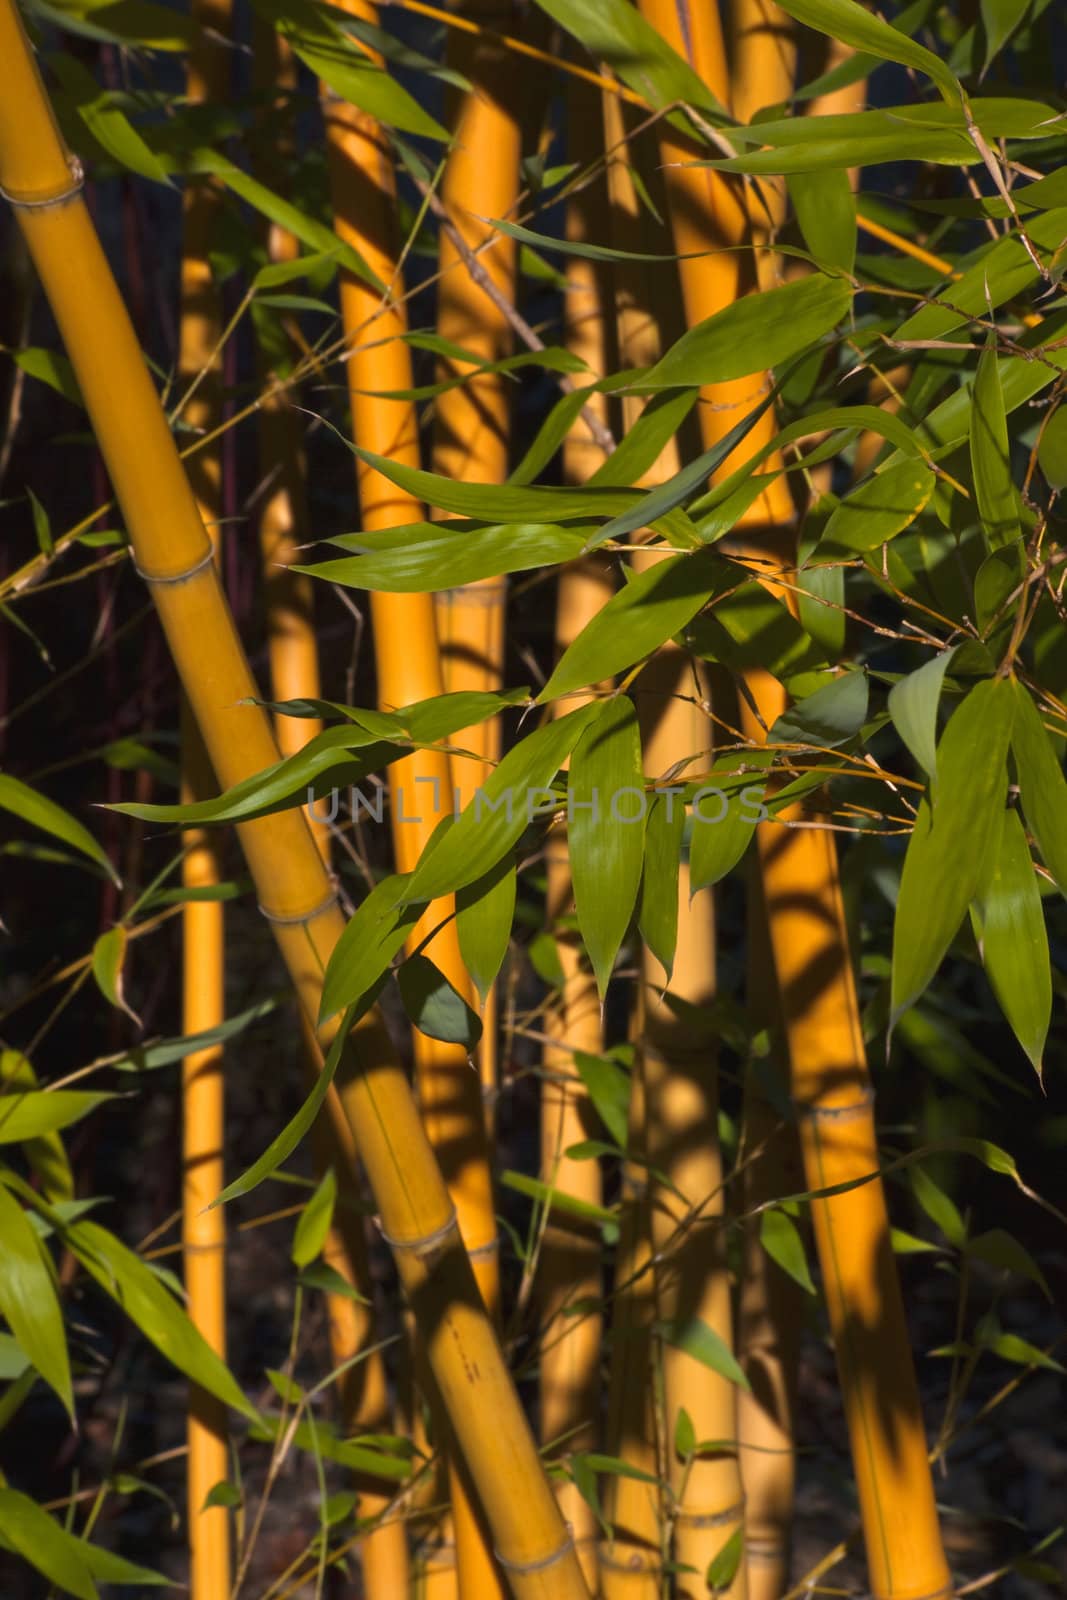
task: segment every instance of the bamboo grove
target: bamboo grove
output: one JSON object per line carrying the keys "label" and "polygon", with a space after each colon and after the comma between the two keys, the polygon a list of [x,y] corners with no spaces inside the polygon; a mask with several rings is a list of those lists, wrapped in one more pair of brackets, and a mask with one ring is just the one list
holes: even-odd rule
{"label": "bamboo grove", "polygon": [[[1067,485],[1067,128],[1055,10],[1046,0],[874,9],[852,0],[386,0],[0,0],[2,250],[0,740],[7,976],[0,991],[0,1568],[4,1595],[94,1597],[182,1584],[193,1599],[782,1600],[817,1593],[928,1600],[987,1591],[1022,1600],[1067,1582],[1049,1487],[1067,1460],[1061,1405],[1062,1091],[1067,702],[1061,492]],[[1022,1478],[1014,1416],[1033,1430]]]}

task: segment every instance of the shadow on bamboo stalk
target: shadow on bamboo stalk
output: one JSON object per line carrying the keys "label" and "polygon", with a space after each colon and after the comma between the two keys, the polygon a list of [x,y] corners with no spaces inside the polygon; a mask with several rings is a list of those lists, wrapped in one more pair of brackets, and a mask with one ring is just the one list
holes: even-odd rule
{"label": "shadow on bamboo stalk", "polygon": [[[594,1205],[603,1203],[599,1161],[570,1159],[566,1150],[597,1133],[589,1096],[575,1063],[575,1051],[598,1056],[603,1046],[601,1005],[596,983],[577,932],[563,924],[574,913],[568,842],[550,836],[547,854],[546,922],[555,937],[563,981],[546,1014],[541,1099],[541,1169],[543,1181],[565,1194]],[[542,1241],[537,1280],[540,1310],[540,1432],[545,1445],[563,1439],[566,1452],[595,1450],[599,1433],[602,1314],[590,1308],[603,1297],[600,1233],[561,1210],[549,1214]],[[577,257],[570,261],[564,305],[564,343],[597,376],[611,370],[610,288],[603,265]],[[559,577],[555,650],[562,655],[615,589],[610,562],[601,556],[567,567]],[[589,1587],[597,1586],[597,1519],[575,1481],[558,1485],[560,1507],[575,1538]],[[598,183],[569,198],[564,222],[568,239],[579,241],[600,236],[606,216]],[[568,106],[569,153],[583,165],[596,158],[595,98],[583,89]],[[577,422],[563,444],[563,476],[568,484],[584,484],[604,459],[582,420]],[[608,414],[603,395],[588,401],[603,422]],[[571,699],[557,709],[570,711],[580,701]]]}
{"label": "shadow on bamboo stalk", "polygon": [[[267,390],[258,413],[260,458],[266,489],[260,510],[259,525],[271,690],[275,701],[318,698],[321,690],[311,579],[290,570],[308,536],[304,459],[298,420],[289,396],[278,389],[265,349],[257,345],[260,385]],[[327,1294],[327,1314],[332,1361],[343,1373],[339,1383],[339,1402],[346,1433],[369,1434],[391,1432],[392,1411],[382,1351],[374,1349],[374,1315],[363,1218],[359,1201],[354,1147],[341,1144],[340,1128],[326,1119],[318,1119],[312,1133],[318,1173],[333,1169],[338,1185],[338,1204],[323,1248],[323,1259],[356,1291],[357,1297]],[[390,1487],[362,1473],[353,1479],[361,1519],[372,1524],[359,1545],[363,1585],[368,1600],[391,1600],[408,1589],[407,1537],[402,1520],[379,1522],[391,1499]],[[275,161],[287,154],[285,103],[297,80],[291,51],[272,27],[260,24],[255,36],[255,74],[265,101],[272,106],[272,151]],[[283,756],[293,755],[322,729],[319,720],[278,715],[274,719],[275,736]],[[272,261],[293,259],[300,251],[294,236],[273,224],[268,232],[268,255]],[[302,1028],[305,1055],[312,1079],[322,1064],[314,1033],[305,1021]],[[308,812],[309,827],[327,869],[330,855],[328,828]],[[367,1352],[361,1362],[350,1364],[359,1351]]]}
{"label": "shadow on bamboo stalk", "polygon": [[[277,751],[212,560],[211,549],[144,359],[79,192],[82,173],[65,152],[13,3],[0,3],[0,50],[7,72],[6,94],[0,99],[0,185],[16,213],[58,323],[124,515],[138,568],[149,583],[177,667],[220,782],[228,787],[273,765]],[[380,1017],[371,1011],[339,1041],[345,1119],[358,1146],[401,1277],[427,1326],[427,1354],[517,1600],[587,1600],[587,1590],[458,1233],[454,1208]],[[302,813],[292,809],[241,824],[239,833],[260,899],[309,1019],[318,1016],[323,971],[344,927],[343,919]],[[337,1036],[337,1026],[319,1029],[320,1044],[329,1049]]]}
{"label": "shadow on bamboo stalk", "polygon": [[[224,1211],[214,1204],[224,1185],[225,1105],[223,1050],[217,1045],[186,1057],[182,1064],[182,1212],[183,1266],[190,1317],[216,1353],[226,1360],[226,1227]],[[190,183],[183,193],[183,211],[178,364],[185,424],[208,435],[221,424],[223,405],[221,334],[224,321],[221,294],[209,263],[217,229],[220,195],[211,179]],[[206,1600],[230,1590],[231,1574],[230,1511],[207,1503],[212,1488],[230,1476],[227,1418],[219,1401],[194,1385],[190,1388],[187,1422],[187,1502],[191,1600]],[[222,901],[207,899],[188,901],[182,908],[182,1028],[186,1034],[209,1032],[225,1018],[225,911]],[[230,26],[229,0],[193,0],[194,33],[187,59],[186,92],[191,103],[225,103],[231,58],[224,42]],[[191,460],[189,476],[197,507],[219,560],[222,511],[222,452],[220,440]],[[214,791],[214,774],[196,722],[184,697],[181,703],[181,798],[186,803],[208,798]],[[191,891],[209,891],[222,880],[222,838],[205,828],[183,829],[182,884]]]}
{"label": "shadow on bamboo stalk", "polygon": [[[481,1082],[470,1067],[466,1048],[416,1033],[414,1043],[419,1097],[424,1123],[457,1209],[459,1226],[487,1307],[496,1316],[499,1305],[498,1249]],[[346,272],[341,281],[342,316],[349,345],[347,368],[354,434],[359,442],[384,456],[418,466],[418,417],[412,401],[381,398],[384,391],[411,391],[413,383],[404,312],[398,301],[382,305],[378,292]],[[381,281],[399,290],[399,246],[395,236],[395,177],[392,149],[380,123],[324,91],[328,171],[337,230],[356,249]],[[439,697],[444,689],[432,594],[374,594],[371,605],[379,703],[388,707]],[[419,751],[389,768],[394,851],[399,871],[411,871],[441,817],[454,810],[449,756],[441,750]],[[459,1582],[475,1596],[500,1594],[502,1581],[494,1561],[491,1536],[462,1476],[453,1472],[451,1489]],[[410,950],[438,926],[425,952],[469,1003],[475,996],[459,948],[452,896],[431,905],[413,932]],[[423,520],[424,507],[361,460],[356,470],[362,523],[368,530]],[[346,8],[369,21],[377,20],[375,7],[349,0]],[[371,317],[375,323],[373,344],[360,343]]]}

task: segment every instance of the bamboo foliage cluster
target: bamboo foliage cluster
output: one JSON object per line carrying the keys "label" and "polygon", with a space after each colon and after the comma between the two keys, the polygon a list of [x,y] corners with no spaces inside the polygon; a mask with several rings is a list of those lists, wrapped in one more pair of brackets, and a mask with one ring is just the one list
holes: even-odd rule
{"label": "bamboo foliage cluster", "polygon": [[[862,1545],[864,1591],[882,1600],[940,1600],[987,1584],[945,1539],[933,1467],[949,1458],[980,1359],[1048,1373],[1056,1359],[1001,1322],[1020,1285],[1048,1292],[1041,1264],[1006,1227],[976,1228],[943,1174],[982,1172],[1063,1226],[1001,1145],[972,1132],[996,1085],[1039,1096],[1052,1088],[1060,895],[1067,892],[1060,492],[1066,486],[1063,105],[1047,78],[1044,7],[908,8],[888,20],[854,0],[541,0],[432,7],[417,0],[193,0],[192,7],[0,0],[0,181],[60,340],[15,347],[9,442],[27,376],[83,408],[114,495],[114,535],[93,532],[99,509],[60,535],[29,487],[38,551],[0,579],[4,617],[30,642],[29,598],[124,570],[154,607],[180,696],[180,793],[168,804],[150,796],[163,766],[135,753],[149,780],[107,817],[128,838],[119,913],[59,979],[70,984],[46,1024],[3,1055],[0,1274],[1,1436],[41,1384],[77,1425],[76,1284],[92,1282],[190,1383],[182,1467],[191,1600],[251,1595],[262,1534],[288,1461],[313,1460],[319,1521],[261,1600],[330,1592],[446,1600],[792,1600]],[[79,1081],[181,1062],[181,1286],[119,1225],[85,1214],[69,1152],[76,1124],[107,1121],[115,1095]],[[238,1174],[223,1089],[276,999],[227,1015],[236,964],[223,903],[244,896],[263,914],[294,997],[292,1116]],[[227,1280],[238,1246],[225,1220],[263,1184],[311,1184],[296,1213],[289,1357],[254,1399]],[[174,373],[145,355],[95,224],[108,178],[181,214]],[[65,1594],[168,1581],[34,1502],[13,1471],[0,1488],[0,1549]],[[800,1447],[813,1348],[832,1345],[847,1464],[838,1546],[803,1575],[792,1550],[808,1468]],[[931,1450],[930,1363],[906,1314],[902,1258],[937,1248],[957,1280],[945,1421]],[[52,799],[43,780],[0,772],[0,807],[63,846],[57,864],[119,878],[98,829]],[[175,1039],[141,1038],[136,947],[181,914],[182,1009]],[[48,1030],[90,977],[123,1046],[78,1071],[50,1072]],[[929,1091],[901,1097],[900,1064],[952,1085],[970,1131],[929,1129]],[[307,1385],[307,1326],[320,1297],[332,1365]],[[937,1230],[936,1246],[890,1221],[907,1204]],[[983,1055],[981,1029],[997,1029],[1012,1070]],[[226,877],[234,826],[251,886]],[[991,1310],[970,1304],[981,1273],[998,1274]],[[875,1098],[885,1084],[900,1117],[888,1129]]]}

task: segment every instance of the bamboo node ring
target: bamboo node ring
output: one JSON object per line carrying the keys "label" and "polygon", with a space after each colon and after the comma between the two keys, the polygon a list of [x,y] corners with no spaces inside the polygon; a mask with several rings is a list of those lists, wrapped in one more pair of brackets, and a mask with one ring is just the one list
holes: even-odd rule
{"label": "bamboo node ring", "polygon": [[[683,1520],[692,1527],[711,1528],[738,1521],[743,1517],[745,1509],[745,1501],[743,1497],[740,1501],[720,1511],[712,1513],[690,1512],[681,1507],[676,1514],[678,1520]],[[934,1596],[929,1600],[935,1600]]]}
{"label": "bamboo node ring", "polygon": [[323,900],[306,912],[287,914],[273,912],[258,902],[258,909],[264,918],[275,925],[286,926],[293,926],[307,923],[332,907],[337,898],[336,892],[332,890]]}
{"label": "bamboo node ring", "polygon": [[499,1248],[499,1232],[492,1239],[478,1246],[467,1248],[467,1254],[471,1260],[497,1255]]}
{"label": "bamboo node ring", "polygon": [[67,158],[72,182],[66,188],[57,192],[41,196],[23,196],[17,191],[7,190],[0,184],[0,197],[15,209],[31,209],[36,210],[62,206],[79,195],[84,185],[84,170],[78,158],[71,156]]}
{"label": "bamboo node ring", "polygon": [[196,575],[214,561],[214,549],[209,545],[206,553],[187,569],[174,574],[152,574],[141,567],[131,553],[131,560],[140,577],[147,583],[154,586],[163,586],[179,584],[187,581]]}
{"label": "bamboo node ring", "polygon": [[453,1206],[450,1215],[446,1222],[426,1235],[414,1238],[397,1238],[389,1234],[380,1218],[375,1218],[380,1234],[392,1250],[412,1251],[417,1255],[428,1254],[457,1228],[457,1214]]}
{"label": "bamboo node ring", "polygon": [[574,1540],[568,1536],[564,1543],[548,1556],[527,1562],[519,1562],[508,1560],[494,1546],[494,1555],[501,1566],[508,1572],[523,1574],[529,1574],[544,1570],[562,1560],[575,1549]]}
{"label": "bamboo node ring", "polygon": [[[874,1086],[868,1086],[858,1099],[841,1106],[821,1106],[814,1103],[794,1102],[798,1115],[816,1120],[845,1121],[869,1112],[875,1098]],[[927,1596],[920,1599],[927,1600]]]}

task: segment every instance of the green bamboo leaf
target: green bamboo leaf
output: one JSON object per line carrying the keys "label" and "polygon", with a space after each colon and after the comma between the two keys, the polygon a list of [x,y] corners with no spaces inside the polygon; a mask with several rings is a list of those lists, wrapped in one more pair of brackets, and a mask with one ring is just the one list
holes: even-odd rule
{"label": "green bamboo leaf", "polygon": [[639,661],[683,629],[713,596],[724,594],[738,582],[738,570],[712,550],[704,548],[693,553],[669,557],[639,573],[594,616],[565,652],[537,700],[541,704],[607,678]]}
{"label": "green bamboo leaf", "polygon": [[679,803],[677,795],[658,793],[652,797],[645,828],[645,852],[638,909],[638,924],[641,937],[663,968],[668,983],[672,974],[678,934],[679,886],[680,855],[686,819],[685,807]]}
{"label": "green bamboo leaf", "polygon": [[[58,1127],[67,1125],[93,1108],[87,1099],[92,1092],[59,1090],[39,1093],[40,1100],[51,1102],[58,1096],[77,1095],[88,1097],[79,1102],[79,1111],[67,1118],[73,1104],[56,1106],[38,1104],[38,1079],[31,1062],[17,1050],[1,1050],[0,1055],[0,1137],[11,1136],[11,1142],[24,1143],[24,1155],[43,1195],[51,1202],[72,1201],[74,1190],[73,1172]],[[55,1121],[57,1115],[63,1119],[58,1125]],[[107,1099],[107,1095],[92,1098]]]}
{"label": "green bamboo leaf", "polygon": [[1022,537],[1010,460],[1010,445],[1003,394],[999,376],[995,334],[990,333],[979,361],[974,385],[971,418],[970,456],[978,509],[989,548],[993,550],[1018,544]]}
{"label": "green bamboo leaf", "polygon": [[666,43],[628,0],[536,0],[541,10],[582,44],[596,62],[606,62],[630,88],[645,97],[656,110],[682,103],[712,114],[717,119],[728,120],[726,112],[701,77]]}
{"label": "green bamboo leaf", "polygon": [[1,1487],[0,1492],[0,1539],[6,1548],[19,1555],[52,1584],[82,1600],[98,1600],[98,1591],[76,1540],[72,1539],[61,1526],[30,1497],[8,1487]]}
{"label": "green bamboo leaf", "polygon": [[1031,8],[1032,0],[980,0],[980,12],[986,39],[986,45],[983,72],[988,69],[989,65],[1024,19]]}
{"label": "green bamboo leaf", "polygon": [[676,1417],[674,1435],[674,1446],[676,1453],[684,1459],[692,1455],[697,1445],[697,1438],[694,1425],[689,1414],[684,1407],[680,1407]]}
{"label": "green bamboo leaf", "polygon": [[739,1569],[744,1552],[744,1527],[738,1527],[727,1539],[708,1566],[705,1581],[710,1592],[714,1595],[727,1593],[733,1583]]}
{"label": "green bamboo leaf", "polygon": [[319,1256],[324,1246],[333,1218],[337,1194],[337,1180],[332,1166],[326,1172],[300,1214],[295,1231],[291,1254],[291,1259],[298,1268],[306,1268]]}
{"label": "green bamboo leaf", "polygon": [[978,889],[987,850],[1003,810],[1006,788],[1006,757],[1016,707],[1010,682],[984,679],[968,694],[949,721],[937,750],[938,782],[935,802],[922,800],[905,858],[894,922],[890,1026],[921,995],[934,976]]}
{"label": "green bamboo leaf", "polygon": [[323,1105],[337,1069],[350,1028],[374,1003],[383,984],[379,979],[362,998],[360,1003],[349,1008],[311,1091],[299,1109],[258,1159],[237,1179],[226,1187],[212,1204],[222,1204],[250,1192],[274,1173],[298,1146],[309,1131]]}
{"label": "green bamboo leaf", "polygon": [[936,749],[938,709],[945,675],[957,648],[951,647],[934,656],[916,671],[903,678],[890,690],[887,703],[893,723],[909,751],[934,784],[937,777],[937,756]]}
{"label": "green bamboo leaf", "polygon": [[[696,403],[698,396],[691,388],[675,391],[663,391],[652,396],[637,419],[629,428],[614,450],[601,464],[588,480],[591,487],[628,485],[637,483],[657,462],[666,446],[677,434]],[[676,500],[672,499],[665,509],[670,511],[684,496]],[[614,532],[606,537],[619,537]]]}
{"label": "green bamboo leaf", "polygon": [[854,268],[857,239],[856,202],[847,170],[839,169],[796,173],[789,178],[788,190],[805,243],[818,264],[850,274]]}
{"label": "green bamboo leaf", "polygon": [[698,1316],[678,1321],[655,1323],[655,1330],[662,1340],[747,1391],[750,1386],[745,1374],[721,1336]]}
{"label": "green bamboo leaf", "polygon": [[1032,1343],[1011,1332],[991,1332],[980,1340],[981,1346],[1008,1361],[1026,1367],[1036,1367],[1061,1373],[1067,1371],[1064,1366]]}
{"label": "green bamboo leaf", "polygon": [[511,1170],[504,1170],[500,1176],[501,1184],[514,1192],[522,1194],[551,1209],[603,1228],[606,1236],[617,1236],[618,1220],[614,1211],[581,1199],[525,1174]]}
{"label": "green bamboo leaf", "polygon": [[825,748],[834,748],[845,743],[859,732],[867,718],[868,698],[868,683],[866,674],[861,671],[848,671],[792,706],[775,721],[768,735],[768,743],[812,745]]}
{"label": "green bamboo leaf", "polygon": [[[980,250],[958,280],[952,281],[943,292],[943,299],[923,306],[897,328],[894,337],[900,341],[940,339],[967,322],[970,316],[983,316],[1026,291],[1039,277],[1038,270],[1025,246],[1013,233]],[[1067,233],[1067,206],[1027,219],[1027,235],[1032,245],[1039,251],[1056,252]],[[1017,371],[1017,358],[997,363],[1006,410],[1023,402],[1009,392],[1009,374],[1014,372],[1014,382],[1025,382]],[[968,436],[973,395],[966,390],[958,396],[948,414],[954,413],[964,425],[956,437]],[[1050,338],[1047,327],[1041,329],[1042,344]],[[930,431],[933,418],[926,416],[925,427]],[[932,416],[938,418],[941,407]],[[944,437],[938,428],[936,436]]]}
{"label": "green bamboo leaf", "polygon": [[61,1228],[62,1239],[92,1277],[120,1306],[149,1341],[180,1371],[202,1388],[250,1419],[259,1415],[221,1359],[209,1345],[179,1303],[148,1265],[103,1227],[86,1219]]}
{"label": "green bamboo leaf", "polygon": [[[11,1088],[11,1080],[4,1070],[4,1091],[0,1096],[0,1145],[20,1144],[27,1140],[41,1139],[79,1121],[102,1104],[115,1098],[111,1093],[73,1090],[35,1090],[19,1092]],[[16,1053],[4,1051],[5,1059]]]}
{"label": "green bamboo leaf", "polygon": [[186,164],[187,171],[214,174],[230,189],[277,226],[291,233],[313,252],[335,256],[338,266],[385,294],[386,287],[354,248],[342,239],[332,228],[310,216],[251,176],[226,157],[206,147],[199,147],[191,153]]}
{"label": "green bamboo leaf", "polygon": [[913,68],[923,73],[933,81],[949,105],[958,105],[964,96],[961,86],[943,61],[931,51],[918,44],[879,17],[872,14],[854,0],[778,0],[784,10],[798,21],[841,42],[885,60]]}
{"label": "green bamboo leaf", "polygon": [[678,257],[672,254],[635,252],[598,245],[590,242],[569,240],[539,233],[505,219],[486,218],[492,228],[520,242],[548,251],[590,260],[612,262],[617,261],[651,263],[672,262],[690,257]]}
{"label": "green bamboo leaf", "polygon": [[641,387],[657,388],[718,383],[774,368],[830,331],[842,319],[851,304],[852,290],[846,280],[815,272],[782,287],[742,298],[687,331],[641,380]]}
{"label": "green bamboo leaf", "polygon": [[74,1412],[72,1381],[62,1315],[45,1249],[22,1206],[4,1183],[0,1183],[0,1238],[4,1243],[0,1256],[0,1309],[13,1335],[43,1380],[51,1387],[73,1419]]}
{"label": "green bamboo leaf", "polygon": [[[560,527],[542,523],[478,525],[466,521],[425,523],[389,530],[390,542],[351,556],[303,566],[295,565],[292,570],[345,587],[393,593],[435,591],[457,587],[489,577],[547,566],[575,559],[583,553],[592,526]],[[335,537],[330,543],[359,552],[365,538],[359,534]]]}
{"label": "green bamboo leaf", "polygon": [[[743,418],[716,444],[665,482],[643,495],[634,506],[615,515],[593,536],[589,538],[586,549],[591,551],[611,539],[620,540],[630,533],[651,525],[677,508],[704,484],[742,441],[776,398],[781,385],[776,384],[752,410]],[[610,469],[615,458],[611,456],[604,465],[604,470]],[[751,470],[756,469],[754,460],[750,465]],[[655,396],[648,409],[655,403]]]}
{"label": "green bamboo leaf", "polygon": [[[311,740],[299,752],[232,786],[218,797],[189,804],[157,805],[126,803],[107,808],[142,820],[163,823],[230,823],[268,814],[272,811],[306,803],[309,788],[317,794],[329,787],[352,783],[409,752],[409,748],[383,741],[378,718],[371,727],[348,726],[328,728]],[[389,724],[397,737],[405,738],[404,729],[396,717]]]}
{"label": "green bamboo leaf", "polygon": [[965,1247],[967,1255],[976,1257],[994,1268],[1014,1273],[1038,1286],[1047,1299],[1052,1302],[1053,1297],[1046,1278],[1026,1248],[1006,1230],[998,1227],[967,1240]]}
{"label": "green bamboo leaf", "polygon": [[[852,113],[753,122],[749,127],[729,130],[733,145],[764,145],[729,159],[717,159],[701,163],[717,170],[737,173],[794,176],[911,160],[964,166],[980,163],[983,158],[969,131],[963,107],[923,103]],[[1046,135],[1052,109],[1033,100],[991,98],[974,100],[969,108],[975,125],[988,143],[1003,139],[1039,139]]]}
{"label": "green bamboo leaf", "polygon": [[1041,1078],[1043,1054],[1051,1018],[1052,996],[1049,948],[1041,897],[1022,823],[1015,809],[1003,812],[999,838],[989,853],[983,878],[979,886],[973,913],[985,970],[999,1004],[1029,1060]]}
{"label": "green bamboo leaf", "polygon": [[0,773],[0,808],[12,813],[28,824],[51,834],[91,859],[104,869],[117,885],[120,881],[105,852],[89,832],[73,817],[57,804],[8,774]]}
{"label": "green bamboo leaf", "polygon": [[475,1049],[482,1032],[481,1020],[432,960],[423,954],[415,953],[398,968],[396,976],[405,1012],[414,1027],[424,1034],[447,1043],[460,1044],[470,1053]]}
{"label": "green bamboo leaf", "polygon": [[628,1142],[628,1119],[631,1094],[631,1076],[617,1061],[608,1056],[595,1056],[576,1050],[573,1058],[575,1067],[600,1118],[618,1149],[625,1150]]}
{"label": "green bamboo leaf", "polygon": [[[501,485],[462,482],[406,465],[343,440],[358,458],[424,502],[442,510],[487,522],[513,524],[536,523],[549,524],[599,516],[610,517],[644,503],[648,498],[642,491],[608,486],[581,488]],[[665,520],[665,528],[687,528],[686,520],[675,515],[674,521]],[[645,517],[639,526],[648,524]]]}
{"label": "green bamboo leaf", "polygon": [[278,1009],[279,998],[268,998],[239,1013],[213,1028],[174,1038],[157,1040],[139,1045],[110,1061],[110,1067],[120,1071],[136,1071],[157,1070],[183,1059],[188,1056],[237,1036],[253,1024]]}
{"label": "green bamboo leaf", "polygon": [[1063,895],[1067,895],[1067,782],[1036,705],[1026,688],[1016,680],[1013,684],[1016,712],[1012,732],[1012,747],[1020,789],[1020,798],[1026,821],[1038,844],[1044,863]]}
{"label": "green bamboo leaf", "polygon": [[720,786],[719,779],[731,777],[738,769],[761,764],[763,752],[754,755],[730,756],[715,764],[706,783],[697,789],[692,798],[692,830],[690,840],[690,896],[721,881],[741,859],[753,840],[755,826],[765,815],[762,805],[765,785],[753,774],[741,788],[736,783]]}
{"label": "green bamboo leaf", "polygon": [[917,1202],[925,1214],[950,1244],[959,1249],[965,1246],[967,1238],[967,1229],[960,1211],[952,1199],[921,1165],[915,1164],[909,1170],[909,1181]]}
{"label": "green bamboo leaf", "polygon": [[76,4],[38,7],[53,21],[69,31],[82,36],[123,45],[143,45],[155,50],[172,51],[187,50],[195,40],[198,31],[191,18],[150,0],[82,0]]}
{"label": "green bamboo leaf", "polygon": [[685,646],[706,659],[725,664],[736,672],[763,670],[780,679],[825,667],[825,657],[779,597],[758,581],[743,582],[714,606],[695,619],[684,631]]}
{"label": "green bamboo leaf", "polygon": [[484,1002],[492,988],[507,952],[515,910],[517,887],[516,864],[505,855],[488,873],[458,891],[456,896],[458,940],[464,963]]}
{"label": "green bamboo leaf", "polygon": [[1039,439],[1037,452],[1039,464],[1049,486],[1058,491],[1067,488],[1067,405],[1061,403],[1049,417]]}
{"label": "green bamboo leaf", "polygon": [[61,52],[51,52],[47,57],[48,63],[86,127],[102,148],[121,166],[147,179],[173,187],[165,167],[115,103],[112,93],[101,89],[92,73],[74,57]]}
{"label": "green bamboo leaf", "polygon": [[637,714],[632,701],[624,695],[601,701],[596,714],[575,746],[571,761],[567,797],[570,864],[579,926],[603,999],[636,903],[644,855],[644,821],[647,810]]}
{"label": "green bamboo leaf", "polygon": [[527,825],[552,802],[548,788],[600,706],[594,702],[553,720],[520,741],[506,754],[456,822],[424,851],[403,893],[405,905],[432,900],[476,881],[516,845]]}
{"label": "green bamboo leaf", "polygon": [[799,1231],[792,1219],[785,1211],[775,1208],[762,1213],[759,1227],[760,1241],[767,1253],[783,1271],[807,1292],[814,1295],[816,1290],[810,1274],[804,1244]]}
{"label": "green bamboo leaf", "polygon": [[320,1024],[349,1005],[360,1004],[382,982],[391,962],[406,941],[421,912],[422,903],[408,903],[406,896],[411,875],[392,875],[376,885],[349,920],[330,958],[325,972],[319,1018]]}
{"label": "green bamboo leaf", "polygon": [[387,125],[408,133],[447,141],[448,133],[377,63],[373,61],[325,7],[316,5],[310,0],[255,0],[255,10],[276,27],[305,65],[337,95]]}
{"label": "green bamboo leaf", "polygon": [[118,924],[98,937],[94,944],[91,962],[91,968],[97,987],[110,1004],[126,1013],[140,1030],[142,1026],[141,1020],[124,998],[123,973],[128,940],[127,930],[123,924]]}
{"label": "green bamboo leaf", "polygon": [[18,366],[29,375],[47,384],[73,404],[83,408],[84,403],[78,383],[68,359],[62,352],[34,346],[9,352]]}
{"label": "green bamboo leaf", "polygon": [[936,478],[931,468],[920,460],[909,460],[886,466],[848,494],[832,512],[814,556],[814,560],[876,549],[908,527],[926,506],[935,490]]}

